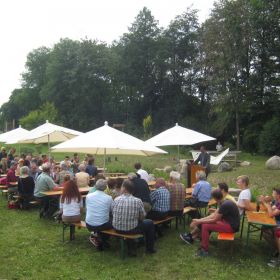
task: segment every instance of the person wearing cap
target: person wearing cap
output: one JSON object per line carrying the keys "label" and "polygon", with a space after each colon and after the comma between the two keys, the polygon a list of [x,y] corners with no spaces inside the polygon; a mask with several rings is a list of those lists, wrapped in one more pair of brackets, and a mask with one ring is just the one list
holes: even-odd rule
{"label": "person wearing cap", "polygon": [[107,187],[107,181],[103,179],[99,179],[96,183],[95,187],[97,191],[90,193],[86,196],[86,219],[85,219],[88,230],[92,232],[90,238],[90,242],[99,250],[103,250],[104,246],[108,245],[106,235],[102,234],[101,231],[111,229],[112,225],[110,221],[110,212],[112,207],[113,201],[112,197],[104,193],[104,191]]}
{"label": "person wearing cap", "polygon": [[50,217],[58,208],[57,197],[55,196],[47,196],[43,194],[43,192],[55,190],[60,190],[60,189],[55,183],[50,175],[50,165],[49,163],[45,163],[41,165],[42,171],[42,172],[37,178],[35,185],[34,193],[34,197],[42,203],[42,206],[40,212],[40,217]]}
{"label": "person wearing cap", "polygon": [[183,214],[185,195],[185,187],[180,182],[180,173],[175,171],[171,171],[169,177],[169,182],[168,186],[167,186],[170,193],[170,215],[175,216],[180,216]]}
{"label": "person wearing cap", "polygon": [[151,209],[151,205],[150,190],[148,185],[146,181],[137,176],[136,173],[130,173],[128,174],[128,178],[133,184],[133,196],[137,197],[137,198],[141,199],[144,205],[145,212],[148,213]]}

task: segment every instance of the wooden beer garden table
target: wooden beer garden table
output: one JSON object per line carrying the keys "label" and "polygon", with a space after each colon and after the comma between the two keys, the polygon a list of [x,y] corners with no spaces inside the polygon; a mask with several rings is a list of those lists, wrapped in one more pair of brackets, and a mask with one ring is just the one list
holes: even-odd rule
{"label": "wooden beer garden table", "polygon": [[[62,195],[63,190],[59,190],[55,191],[51,191],[41,192],[43,194],[47,196],[55,196]],[[88,193],[90,189],[89,187],[82,187],[84,188],[79,188],[79,192],[82,193]]]}
{"label": "wooden beer garden table", "polygon": [[254,211],[246,211],[246,216],[248,224],[247,231],[247,238],[246,243],[247,247],[249,243],[249,238],[251,233],[261,231],[263,226],[267,227],[272,228],[277,226],[275,219],[269,216],[268,213],[269,212],[263,211],[258,212]]}

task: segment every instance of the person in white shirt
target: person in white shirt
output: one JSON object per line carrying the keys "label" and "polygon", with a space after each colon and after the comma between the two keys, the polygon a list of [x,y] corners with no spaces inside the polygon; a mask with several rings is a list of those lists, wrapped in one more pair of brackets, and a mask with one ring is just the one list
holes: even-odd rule
{"label": "person in white shirt", "polygon": [[251,192],[249,188],[249,180],[248,176],[244,175],[240,175],[242,176],[237,177],[236,183],[242,191],[240,193],[238,198],[237,205],[239,209],[240,215],[243,215],[245,210],[253,210],[250,204],[251,200]]}
{"label": "person in white shirt", "polygon": [[216,144],[216,148],[217,152],[221,152],[223,149],[223,148],[222,144],[218,141],[217,146]]}
{"label": "person in white shirt", "polygon": [[140,177],[140,178],[145,180],[148,184],[149,180],[149,175],[146,170],[141,169],[142,165],[141,167],[141,163],[137,162],[139,163],[135,163],[134,168],[135,166],[136,172]]}
{"label": "person in white shirt", "polygon": [[113,203],[112,197],[104,193],[107,186],[107,181],[103,179],[99,179],[96,183],[95,188],[96,186],[96,191],[87,195],[86,200],[86,225],[89,231],[93,232],[90,237],[90,242],[99,250],[103,250],[104,246],[108,245],[107,242],[107,236],[101,233],[101,231],[111,229],[112,225],[110,219],[110,214]]}
{"label": "person in white shirt", "polygon": [[60,200],[60,211],[62,214],[62,221],[65,222],[80,222],[81,220],[81,213],[83,206],[83,201],[81,195],[75,182],[71,180],[70,180],[65,183],[63,190],[63,193]]}

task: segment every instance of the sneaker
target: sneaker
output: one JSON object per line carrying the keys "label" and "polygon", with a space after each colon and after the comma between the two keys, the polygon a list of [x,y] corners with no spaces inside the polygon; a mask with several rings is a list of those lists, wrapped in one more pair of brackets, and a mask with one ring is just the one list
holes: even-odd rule
{"label": "sneaker", "polygon": [[98,249],[99,249],[99,243],[98,238],[93,236],[94,237],[90,236],[89,239],[90,242]]}
{"label": "sneaker", "polygon": [[204,249],[200,249],[196,252],[195,256],[200,257],[208,257],[209,255],[208,251],[205,251]]}
{"label": "sneaker", "polygon": [[268,263],[267,264],[268,266],[273,268],[280,267],[280,259],[273,259]]}
{"label": "sneaker", "polygon": [[276,258],[271,259],[269,262],[272,263],[276,263],[280,261],[280,259]]}
{"label": "sneaker", "polygon": [[184,234],[180,234],[180,238],[186,243],[189,245],[193,244],[194,241],[191,234],[183,233]]}
{"label": "sneaker", "polygon": [[98,235],[96,232],[91,232],[90,235],[90,237],[93,237],[91,238],[96,237],[97,239]]}

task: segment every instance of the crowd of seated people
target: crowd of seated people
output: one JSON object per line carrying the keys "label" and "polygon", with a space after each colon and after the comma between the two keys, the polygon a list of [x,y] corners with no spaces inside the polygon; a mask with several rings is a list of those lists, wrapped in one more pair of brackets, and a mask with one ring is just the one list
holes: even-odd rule
{"label": "crowd of seated people", "polygon": [[[136,173],[128,173],[128,179],[114,178],[106,180],[103,174],[98,174],[95,166],[93,157],[88,154],[82,162],[76,153],[72,159],[67,156],[58,165],[46,155],[37,158],[30,155],[16,156],[16,150],[12,148],[8,154],[3,146],[0,155],[2,166],[6,159],[7,167],[2,168],[1,172],[6,171],[6,183],[10,193],[17,190],[22,208],[28,208],[28,203],[35,199],[41,202],[40,217],[50,217],[59,208],[64,222],[80,222],[82,218],[82,212],[85,207],[86,225],[90,233],[90,241],[98,250],[102,250],[108,246],[108,237],[101,232],[107,229],[114,229],[120,233],[133,234],[140,233],[145,236],[146,248],[147,253],[155,253],[154,245],[156,233],[163,233],[153,224],[153,220],[163,220],[168,216],[174,216],[179,217],[183,215],[184,206],[198,209],[207,207],[211,197],[217,202],[218,209],[209,209],[209,216],[200,217],[197,210],[191,213],[192,221],[189,232],[180,234],[181,239],[188,244],[193,244],[195,239],[201,239],[201,245],[198,251],[198,256],[208,256],[209,239],[211,232],[238,232],[240,225],[240,218],[248,211],[256,210],[251,207],[251,194],[248,176],[243,175],[236,178],[236,184],[241,190],[237,200],[229,194],[229,186],[224,182],[219,182],[214,190],[207,180],[205,172],[199,170],[196,174],[197,182],[193,185],[192,195],[186,199],[186,188],[181,182],[180,172],[170,171],[168,182],[162,178],[157,178],[154,187],[150,188],[148,184],[149,177],[142,168],[140,163],[135,164]],[[279,258],[271,260],[270,266],[280,265],[279,259],[280,243],[280,189],[275,189],[271,197],[260,196],[259,201],[267,210],[269,216],[275,217],[278,227],[273,230],[264,228],[263,231],[266,237],[277,249],[274,255]],[[62,190],[62,193],[59,204],[56,196],[45,195],[45,191]],[[79,188],[90,187],[90,191],[86,197],[84,206]],[[132,241],[128,241],[129,255],[136,255],[136,244]],[[91,182],[95,183],[91,186]]]}

